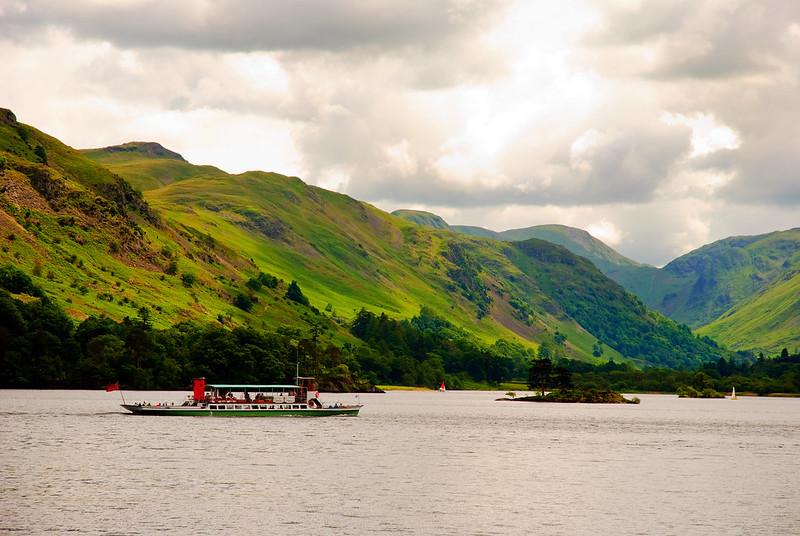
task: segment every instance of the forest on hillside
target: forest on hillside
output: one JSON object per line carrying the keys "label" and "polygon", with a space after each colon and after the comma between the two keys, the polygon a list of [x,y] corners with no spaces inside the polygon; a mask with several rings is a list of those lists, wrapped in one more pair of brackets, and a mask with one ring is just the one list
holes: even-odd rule
{"label": "forest on hillside", "polygon": [[[324,337],[325,316],[317,311],[319,323],[310,323],[308,331],[280,325],[274,331],[213,323],[182,322],[165,329],[153,328],[148,307],[140,307],[138,316],[118,322],[104,316],[90,316],[77,324],[24,273],[6,265],[0,272],[0,332],[0,387],[41,388],[99,388],[114,381],[129,389],[185,389],[196,376],[238,383],[272,383],[292,380],[298,363],[303,373],[316,376],[323,391],[368,391],[381,384],[433,387],[444,379],[450,388],[486,386],[527,378],[531,365],[549,359],[570,373],[571,383],[578,388],[673,392],[681,385],[727,391],[734,384],[741,390],[764,394],[773,392],[800,393],[800,356],[785,351],[775,358],[717,360],[694,369],[638,368],[628,363],[595,364],[566,359],[563,335],[557,333],[543,342],[537,352],[518,343],[498,339],[492,346],[480,343],[472,335],[423,307],[415,318],[398,320],[361,309],[350,325],[350,332],[360,343],[345,342],[339,345]],[[297,301],[305,298],[296,282],[287,289]]]}

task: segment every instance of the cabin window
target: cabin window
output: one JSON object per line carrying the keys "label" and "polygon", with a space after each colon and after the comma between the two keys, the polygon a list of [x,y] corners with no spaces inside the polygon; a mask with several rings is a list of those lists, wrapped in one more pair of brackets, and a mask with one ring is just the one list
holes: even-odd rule
{"label": "cabin window", "polygon": [[240,409],[243,407],[240,405],[234,405],[234,409]]}
{"label": "cabin window", "polygon": [[217,409],[217,406],[216,405],[212,405],[211,404],[210,409],[215,410],[213,409]]}

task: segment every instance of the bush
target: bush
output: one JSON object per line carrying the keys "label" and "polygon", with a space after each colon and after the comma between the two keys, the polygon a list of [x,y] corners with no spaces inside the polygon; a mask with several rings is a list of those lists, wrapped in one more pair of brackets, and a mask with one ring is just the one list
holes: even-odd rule
{"label": "bush", "polygon": [[292,280],[286,291],[285,297],[290,300],[294,301],[303,305],[309,305],[309,301],[307,297],[305,297],[297,282],[294,280]]}
{"label": "bush", "polygon": [[244,293],[238,292],[234,298],[233,303],[236,307],[248,312],[251,311],[254,305],[254,298]]}
{"label": "bush", "polygon": [[43,146],[39,145],[35,148],[34,152],[41,162],[41,163],[46,164],[48,163],[48,158],[46,150]]}
{"label": "bush", "polygon": [[164,271],[165,271],[166,274],[171,275],[176,275],[178,270],[178,268],[177,261],[173,259],[168,264]]}
{"label": "bush", "polygon": [[194,274],[190,273],[185,273],[181,275],[181,279],[183,286],[188,287],[186,288],[192,287],[197,280],[196,276]]}
{"label": "bush", "polygon": [[10,292],[15,293],[23,293],[38,297],[43,297],[43,292],[36,286],[28,275],[15,267],[10,265],[0,266],[0,287],[4,288]]}
{"label": "bush", "polygon": [[251,290],[256,291],[260,290],[264,286],[273,289],[277,287],[278,283],[278,278],[270,274],[265,274],[264,272],[260,272],[257,276],[249,279],[246,284]]}

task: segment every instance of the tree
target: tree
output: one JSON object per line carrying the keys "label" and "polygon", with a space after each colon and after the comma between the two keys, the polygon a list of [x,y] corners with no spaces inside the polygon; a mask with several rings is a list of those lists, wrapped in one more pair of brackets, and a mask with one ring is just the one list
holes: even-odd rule
{"label": "tree", "polygon": [[11,265],[0,266],[0,287],[4,288],[9,291],[15,293],[24,293],[36,297],[41,297],[45,294],[33,282],[31,278],[26,273]]}
{"label": "tree", "polygon": [[789,355],[788,350],[786,347],[784,347],[781,352],[780,357],[782,359],[788,359]]}
{"label": "tree", "polygon": [[292,280],[287,289],[285,296],[287,298],[303,305],[309,305],[309,300],[303,293],[296,281]]}
{"label": "tree", "polygon": [[140,322],[143,328],[148,329],[152,328],[151,316],[151,312],[147,306],[143,306],[138,309],[138,314]]}
{"label": "tree", "polygon": [[540,396],[544,396],[545,389],[551,385],[553,380],[553,366],[550,359],[539,359],[533,361],[529,370],[528,385],[530,389],[538,389]]}
{"label": "tree", "polygon": [[233,303],[235,306],[245,311],[251,311],[254,305],[254,301],[252,297],[246,294],[239,292],[234,298]]}
{"label": "tree", "polygon": [[270,274],[267,274],[263,272],[259,272],[257,279],[262,285],[272,289],[276,288],[278,284],[278,278]]}
{"label": "tree", "polygon": [[34,152],[41,162],[41,163],[46,164],[48,163],[48,158],[46,150],[43,146],[39,145],[35,148]]}
{"label": "tree", "polygon": [[555,385],[560,389],[568,389],[573,386],[572,377],[572,373],[567,367],[561,366],[557,366],[554,371],[554,375]]}
{"label": "tree", "polygon": [[601,357],[604,351],[604,350],[602,342],[598,341],[596,342],[595,342],[593,346],[592,351],[593,356],[597,357]]}
{"label": "tree", "polygon": [[538,355],[539,359],[545,359],[550,360],[554,355],[554,349],[552,344],[548,341],[543,341],[538,350]]}
{"label": "tree", "polygon": [[261,282],[258,278],[251,278],[249,279],[248,279],[246,283],[245,283],[248,288],[255,292],[258,292],[262,287],[263,286]]}

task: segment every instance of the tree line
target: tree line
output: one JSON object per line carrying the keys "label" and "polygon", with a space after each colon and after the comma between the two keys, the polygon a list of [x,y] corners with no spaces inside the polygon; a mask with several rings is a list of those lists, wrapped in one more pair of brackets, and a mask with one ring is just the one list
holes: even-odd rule
{"label": "tree line", "polygon": [[[379,383],[435,387],[444,379],[450,388],[467,387],[474,383],[492,384],[526,377],[532,388],[570,387],[624,391],[652,391],[675,392],[680,385],[726,391],[734,384],[739,391],[800,393],[800,355],[784,351],[776,358],[720,359],[689,371],[660,368],[639,369],[627,363],[593,364],[564,358],[564,336],[558,333],[541,343],[538,354],[528,347],[501,339],[488,346],[424,306],[414,318],[400,320],[361,309],[349,327],[356,340],[338,345],[324,338],[326,316],[309,314],[307,330],[282,325],[273,330],[260,330],[245,326],[231,328],[221,323],[182,322],[161,330],[152,327],[149,308],[141,307],[136,317],[117,321],[104,316],[92,316],[76,323],[24,273],[11,266],[0,267],[0,387],[55,388],[98,388],[118,380],[126,389],[171,389],[187,387],[195,376],[238,383],[272,383],[292,380],[298,363],[303,373],[317,377],[323,390],[366,390]],[[296,283],[292,281],[293,299],[302,305],[304,296]],[[274,286],[274,280],[264,276],[259,284]]]}
{"label": "tree line", "polygon": [[734,385],[739,392],[751,392],[763,395],[773,393],[800,393],[800,352],[790,354],[786,348],[779,355],[771,358],[762,354],[757,358],[735,360],[723,358],[690,370],[680,370],[657,367],[639,369],[627,363],[617,363],[612,360],[601,364],[596,364],[566,359],[560,359],[552,361],[548,358],[534,360],[529,370],[528,383],[532,390],[564,388],[575,388],[585,390],[609,390],[621,392],[660,392],[673,393],[682,388],[689,388],[699,392],[709,390],[719,392],[729,392]]}

